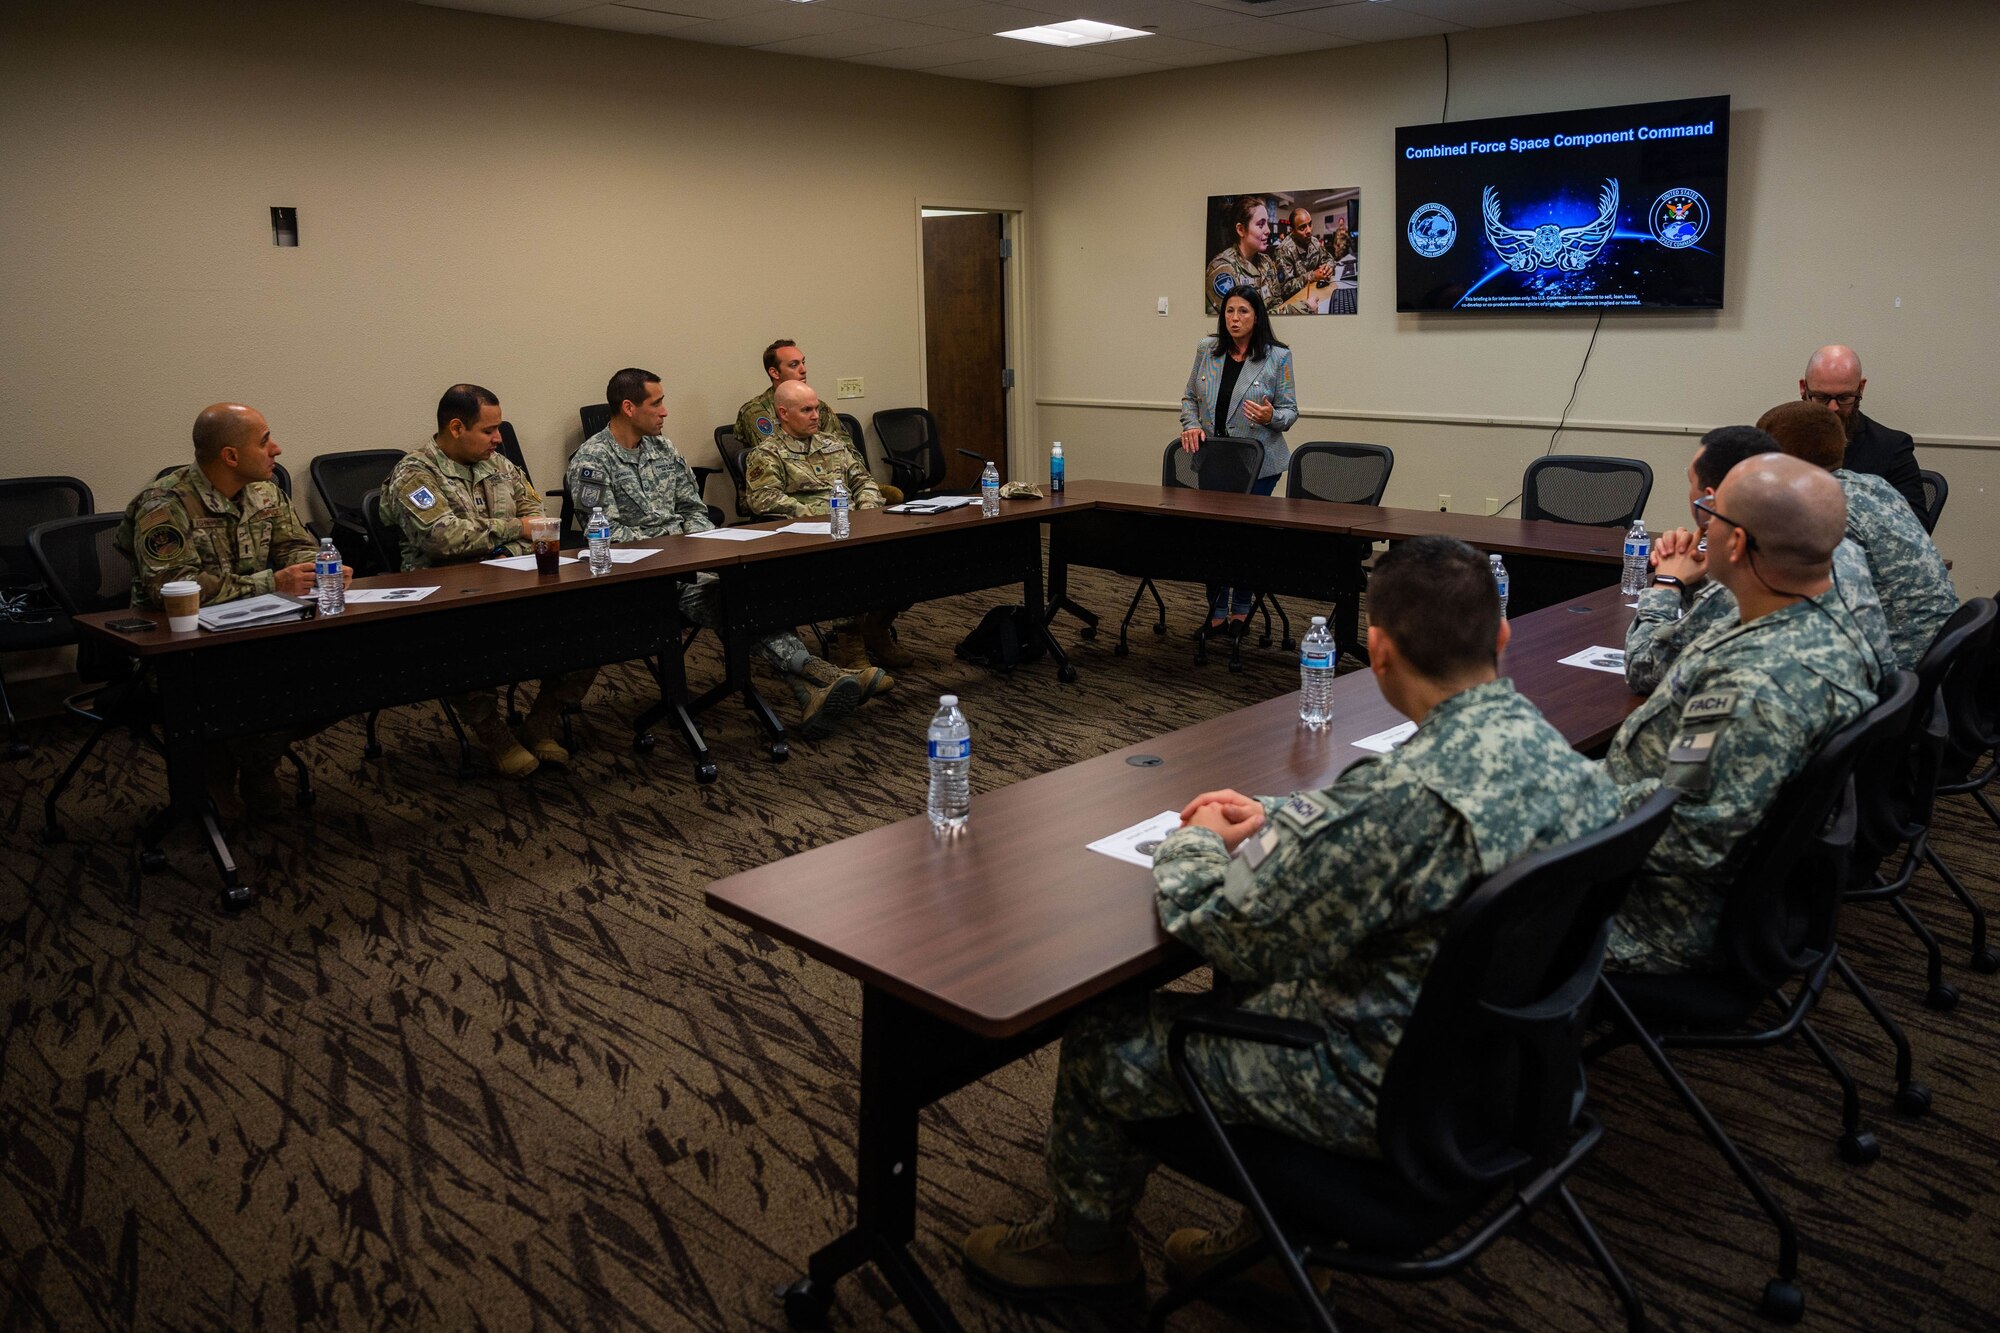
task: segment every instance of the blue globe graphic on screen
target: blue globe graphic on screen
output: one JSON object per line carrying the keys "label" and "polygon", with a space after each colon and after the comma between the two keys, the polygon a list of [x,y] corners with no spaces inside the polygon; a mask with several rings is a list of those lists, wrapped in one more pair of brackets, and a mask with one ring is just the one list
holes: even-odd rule
{"label": "blue globe graphic on screen", "polygon": [[1704,198],[1696,191],[1683,187],[1674,187],[1662,193],[1652,204],[1648,217],[1649,229],[1656,240],[1666,248],[1683,249],[1696,245],[1705,233],[1710,222],[1710,210]]}
{"label": "blue globe graphic on screen", "polygon": [[1424,203],[1411,213],[1406,229],[1406,237],[1412,249],[1422,257],[1437,258],[1449,250],[1456,239],[1457,227],[1455,217],[1448,208],[1438,202]]}

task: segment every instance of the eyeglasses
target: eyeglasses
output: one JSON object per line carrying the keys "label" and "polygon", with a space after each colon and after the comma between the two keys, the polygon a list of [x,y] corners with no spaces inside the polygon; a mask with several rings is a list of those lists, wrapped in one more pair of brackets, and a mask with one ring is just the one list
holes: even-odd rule
{"label": "eyeglasses", "polygon": [[1835,406],[1842,409],[1847,409],[1857,405],[1862,395],[1858,392],[1835,394],[1813,391],[1805,391],[1802,396],[1804,400],[1823,406]]}
{"label": "eyeglasses", "polygon": [[1720,512],[1715,506],[1713,496],[1704,496],[1692,501],[1692,507],[1705,513],[1713,520],[1719,520],[1744,533],[1748,547],[1754,550],[1756,546],[1754,535],[1744,526]]}

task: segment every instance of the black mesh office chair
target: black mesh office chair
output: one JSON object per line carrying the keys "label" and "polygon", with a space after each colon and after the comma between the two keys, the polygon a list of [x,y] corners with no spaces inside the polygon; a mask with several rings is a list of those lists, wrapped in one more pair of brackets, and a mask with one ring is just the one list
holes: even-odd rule
{"label": "black mesh office chair", "polygon": [[[0,653],[42,651],[76,643],[74,627],[51,591],[28,546],[28,532],[40,523],[94,514],[94,496],[83,481],[66,475],[0,479]],[[31,749],[20,740],[18,723],[6,689],[4,672],[0,672],[0,711],[4,711],[7,730],[6,759],[17,760],[28,757]]]}
{"label": "black mesh office chair", "polygon": [[[1288,469],[1287,497],[1359,505],[1380,505],[1394,463],[1394,452],[1386,446],[1341,442],[1310,442],[1294,448]],[[1342,609],[1337,600],[1331,620],[1335,628],[1337,651],[1345,651],[1364,662],[1368,661],[1366,646],[1358,632],[1359,604]],[[1372,550],[1372,543],[1364,539],[1348,539],[1343,543],[1348,559],[1361,571],[1357,593],[1365,591],[1367,572],[1365,565]]]}
{"label": "black mesh office chair", "polygon": [[612,414],[611,409],[607,404],[599,402],[583,405],[578,409],[583,439],[589,439],[604,429],[608,424]]}
{"label": "black mesh office chair", "polygon": [[1152,1310],[1150,1327],[1158,1330],[1173,1311],[1274,1254],[1306,1313],[1322,1331],[1336,1328],[1304,1269],[1308,1264],[1402,1281],[1447,1276],[1471,1262],[1505,1230],[1553,1196],[1607,1276],[1634,1330],[1644,1325],[1636,1294],[1568,1189],[1566,1179],[1596,1145],[1603,1128],[1584,1106],[1581,1040],[1613,913],[1670,816],[1676,793],[1659,791],[1627,819],[1570,844],[1523,858],[1470,891],[1456,910],[1425,978],[1414,1012],[1384,1071],[1375,1127],[1380,1160],[1336,1154],[1263,1127],[1221,1125],[1184,1055],[1193,1034],[1309,1049],[1325,1040],[1316,1024],[1223,1008],[1200,1007],[1174,1022],[1170,1062],[1195,1114],[1133,1124],[1127,1131],[1166,1165],[1246,1205],[1262,1228],[1263,1240],[1164,1297]]}
{"label": "black mesh office chair", "polygon": [[384,486],[392,470],[404,454],[398,450],[365,450],[322,454],[312,460],[309,470],[313,486],[329,516],[332,536],[345,562],[359,575],[395,571],[399,564],[379,565],[362,508],[363,497],[370,490]]}
{"label": "black mesh office chair", "polygon": [[[287,500],[294,499],[293,485],[290,473],[283,464],[274,462],[272,479],[280,488]],[[160,468],[155,475],[155,481],[164,477],[186,465],[177,463]]]}
{"label": "black mesh office chair", "polygon": [[924,408],[912,407],[886,410],[874,413],[872,419],[893,482],[909,500],[932,493],[943,483],[948,467],[948,459],[935,418]]}
{"label": "black mesh office chair", "polygon": [[[1946,743],[1940,760],[1936,790],[1937,796],[1970,796],[1999,829],[2000,815],[1986,789],[2000,772],[2000,654],[2000,625],[1996,625],[1978,656],[1949,672],[1939,695],[1946,715]],[[1975,971],[1988,974],[2000,971],[2000,953],[1985,943],[1983,932],[1976,932],[1970,962]],[[1954,872],[1945,864],[1933,845],[1926,848],[1926,858],[1962,902],[1968,897]]]}
{"label": "black mesh office chair", "polygon": [[[1207,437],[1199,451],[1185,451],[1177,436],[1166,445],[1162,458],[1162,486],[1171,489],[1200,489],[1225,492],[1248,493],[1261,463],[1261,445],[1254,441],[1218,436]],[[1152,633],[1163,636],[1167,631],[1164,604],[1151,577],[1143,577],[1121,621],[1119,640],[1112,651],[1120,657],[1129,654],[1129,626],[1142,598],[1150,593],[1155,603],[1156,619]],[[1196,662],[1206,662],[1206,618],[1197,638]],[[1240,641],[1232,639],[1232,670],[1240,670]],[[1268,612],[1265,640],[1268,644]]]}
{"label": "black mesh office chair", "polygon": [[526,462],[518,436],[511,422],[503,420],[500,424],[500,442],[497,451],[514,465],[532,485],[532,474]]}
{"label": "black mesh office chair", "polygon": [[[1257,441],[1223,436],[1209,436],[1194,454],[1179,453],[1193,461],[1197,488],[1209,492],[1248,494],[1255,483],[1262,460],[1262,446]],[[1281,626],[1282,647],[1288,652],[1296,647],[1285,612],[1275,599],[1256,592],[1245,626],[1261,613],[1264,622],[1259,644],[1268,647],[1272,640],[1270,618],[1275,609]],[[1214,619],[1228,608],[1210,604],[1202,625],[1196,632],[1194,662],[1202,665],[1207,661],[1206,646]],[[1239,673],[1243,668],[1241,656],[1242,634],[1229,634],[1228,670]],[[1182,465],[1178,460],[1173,465],[1177,476]]]}
{"label": "black mesh office chair", "polygon": [[[1586,1053],[1593,1057],[1628,1040],[1636,1043],[1779,1232],[1778,1272],[1764,1287],[1761,1308],[1769,1318],[1792,1323],[1802,1316],[1805,1298],[1797,1282],[1798,1235],[1794,1223],[1664,1053],[1675,1048],[1741,1050],[1775,1044],[1797,1033],[1840,1084],[1843,1096],[1840,1153],[1851,1163],[1868,1162],[1880,1152],[1873,1135],[1860,1128],[1859,1092],[1852,1077],[1806,1019],[1833,967],[1871,1010],[1876,1002],[1837,951],[1837,918],[1844,890],[1851,883],[1858,820],[1852,778],[1857,764],[1881,753],[1885,742],[1899,743],[1907,729],[1918,683],[1911,672],[1898,672],[1882,684],[1880,702],[1835,734],[1781,791],[1753,839],[1728,890],[1717,934],[1713,971],[1662,974],[1606,973],[1601,991],[1615,1032]],[[1775,1001],[1783,1017],[1774,1027],[1757,1014]],[[1788,998],[1782,988],[1794,981],[1798,991]]]}
{"label": "black mesh office chair", "polygon": [[[129,606],[135,569],[132,559],[116,546],[115,537],[123,513],[94,515],[44,522],[28,532],[28,545],[53,597],[70,617]],[[77,673],[89,688],[65,701],[66,709],[96,725],[44,797],[44,841],[62,842],[66,835],[59,820],[59,801],[94,748],[110,730],[122,728],[158,754],[164,749],[152,731],[155,712],[151,691],[130,657],[87,640],[78,644]],[[285,753],[297,775],[299,807],[308,807],[314,800],[309,770],[289,747]],[[152,870],[165,863],[162,854],[152,850],[142,852],[142,865]],[[134,877],[132,905],[138,906],[139,886]]]}
{"label": "black mesh office chair", "polygon": [[1555,456],[1536,459],[1525,471],[1522,489],[1523,518],[1546,519],[1572,524],[1628,528],[1643,512],[1654,480],[1649,465],[1638,459],[1595,456]]}
{"label": "black mesh office chair", "polygon": [[1941,473],[1928,470],[1919,470],[1925,506],[1919,515],[1927,533],[1933,533],[1948,499],[1949,487],[1947,480]]}
{"label": "black mesh office chair", "polygon": [[748,510],[745,501],[747,490],[743,461],[747,452],[735,438],[733,424],[715,426],[713,433],[714,444],[734,489],[734,510],[739,521],[752,521],[757,517]]}

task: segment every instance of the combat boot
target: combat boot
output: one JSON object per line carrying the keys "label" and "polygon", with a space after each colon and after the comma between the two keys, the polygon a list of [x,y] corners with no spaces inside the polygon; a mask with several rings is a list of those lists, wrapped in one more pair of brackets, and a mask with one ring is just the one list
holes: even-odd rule
{"label": "combat boot", "polygon": [[225,746],[216,746],[205,753],[205,786],[218,820],[224,824],[232,824],[241,820],[245,813],[245,806],[234,790],[237,771],[236,756]]}
{"label": "combat boot", "polygon": [[261,820],[273,819],[281,814],[284,806],[284,796],[277,769],[278,759],[259,757],[241,766],[238,776],[238,784],[244,807],[251,816]]}
{"label": "combat boot", "polygon": [[870,661],[860,628],[849,626],[830,637],[828,648],[829,660],[839,669],[859,673],[878,672],[871,693],[883,693],[894,686],[894,679],[888,672]]}
{"label": "combat boot", "polygon": [[963,1242],[963,1266],[969,1278],[978,1286],[1009,1298],[1036,1300],[1051,1299],[1090,1303],[1134,1302],[1144,1296],[1145,1276],[1138,1248],[1128,1229],[1120,1228],[1087,1254],[1073,1253],[1066,1237],[1070,1229],[1050,1206],[1034,1219],[1025,1223],[992,1225],[972,1231]]}
{"label": "combat boot", "polygon": [[[1295,1290],[1274,1254],[1265,1258],[1208,1293],[1208,1299],[1220,1307],[1248,1315],[1263,1324],[1281,1327],[1304,1327],[1308,1322]],[[1184,1286],[1262,1239],[1262,1230],[1247,1210],[1228,1228],[1220,1232],[1199,1228],[1183,1228],[1172,1233],[1165,1242],[1166,1274],[1169,1285]],[[1331,1289],[1330,1272],[1324,1268],[1310,1267],[1306,1271],[1322,1301]]]}
{"label": "combat boot", "polygon": [[523,722],[519,732],[521,742],[539,764],[568,765],[570,753],[556,738],[561,723],[562,703],[551,697],[552,692],[544,685]]}
{"label": "combat boot", "polygon": [[915,658],[898,644],[889,631],[896,613],[872,613],[862,618],[862,627],[865,652],[873,663],[895,669],[906,668],[914,664]]}
{"label": "combat boot", "polygon": [[524,747],[496,714],[472,723],[471,729],[497,769],[503,776],[514,779],[525,778],[540,766],[534,754]]}
{"label": "combat boot", "polygon": [[830,734],[841,719],[854,710],[864,697],[861,679],[856,673],[841,671],[831,664],[816,658],[809,659],[806,666],[789,680],[800,708],[799,732],[804,738],[816,740]]}

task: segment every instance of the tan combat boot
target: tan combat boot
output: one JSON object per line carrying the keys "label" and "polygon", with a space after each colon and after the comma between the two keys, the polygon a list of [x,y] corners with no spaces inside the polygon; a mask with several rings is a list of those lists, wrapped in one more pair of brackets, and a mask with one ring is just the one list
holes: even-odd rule
{"label": "tan combat boot", "polygon": [[867,657],[876,664],[895,669],[906,668],[914,664],[915,658],[898,644],[889,631],[895,617],[895,613],[872,613],[862,618],[863,641]]}
{"label": "tan combat boot", "polygon": [[1121,1230],[1101,1248],[1083,1256],[1072,1252],[1064,1237],[1065,1229],[1052,1206],[1027,1223],[992,1225],[975,1230],[963,1241],[963,1265],[969,1278],[978,1286],[1009,1298],[1036,1300],[1056,1299],[1086,1303],[1134,1302],[1144,1296],[1145,1276],[1138,1248],[1128,1230]]}
{"label": "tan combat boot", "polygon": [[825,661],[812,657],[798,674],[789,679],[800,708],[799,732],[804,738],[816,740],[830,734],[841,719],[854,710],[864,697],[861,679],[857,673],[842,671]]}
{"label": "tan combat boot", "polygon": [[560,730],[563,704],[551,696],[551,691],[544,685],[524,720],[518,736],[539,764],[568,765],[570,753],[556,738]]}
{"label": "tan combat boot", "polygon": [[[1295,1291],[1275,1256],[1268,1256],[1213,1290],[1209,1297],[1215,1305],[1248,1315],[1263,1324],[1281,1327],[1304,1327],[1308,1321]],[[1246,1209],[1228,1229],[1218,1232],[1200,1228],[1183,1228],[1172,1233],[1164,1244],[1168,1284],[1183,1286],[1262,1239],[1262,1230]],[[1320,1298],[1327,1297],[1331,1283],[1329,1270],[1310,1266],[1307,1271]]]}
{"label": "tan combat boot", "polygon": [[859,673],[873,670],[880,673],[872,693],[882,693],[894,686],[894,678],[871,661],[863,640],[863,633],[857,628],[849,627],[831,636],[828,651],[832,665],[842,670]]}
{"label": "tan combat boot", "polygon": [[471,731],[488,754],[495,767],[503,776],[514,779],[526,778],[540,766],[534,754],[524,747],[498,716],[492,716],[472,724]]}

